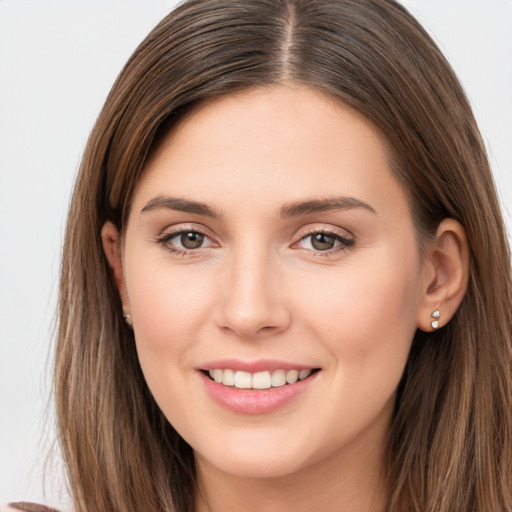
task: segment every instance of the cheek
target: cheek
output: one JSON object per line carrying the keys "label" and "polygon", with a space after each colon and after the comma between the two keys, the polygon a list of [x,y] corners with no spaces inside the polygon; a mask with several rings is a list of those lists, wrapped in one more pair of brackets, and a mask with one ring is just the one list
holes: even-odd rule
{"label": "cheek", "polygon": [[211,306],[211,286],[201,273],[182,268],[172,268],[164,258],[153,259],[134,258],[135,265],[127,265],[126,273],[128,294],[139,360],[151,388],[153,381],[156,386],[165,379],[172,378],[176,373],[169,370],[181,368],[184,355],[199,340],[198,332],[202,329]]}
{"label": "cheek", "polygon": [[164,258],[144,259],[140,258],[139,263],[127,268],[127,287],[132,317],[140,330],[146,332],[155,331],[155,335],[159,330],[163,332],[186,329],[188,324],[194,322],[208,305],[209,287],[200,271],[184,270],[179,267],[175,269]]}
{"label": "cheek", "polygon": [[[160,408],[175,427],[181,425],[182,417],[194,422],[197,411],[187,405],[195,401],[190,388],[183,385],[183,376],[193,373],[187,363],[187,354],[198,342],[199,337],[198,333],[204,324],[205,313],[209,308],[207,288],[196,281],[192,281],[186,272],[170,272],[168,265],[154,262],[148,265],[136,265],[131,269],[127,269],[127,284],[138,358],[149,389]],[[182,426],[181,430],[188,431]]]}
{"label": "cheek", "polygon": [[419,258],[414,247],[404,254],[411,254],[408,258],[395,249],[383,248],[368,252],[368,257],[347,259],[347,265],[340,267],[339,272],[328,279],[303,279],[299,289],[295,290],[295,296],[303,298],[301,305],[302,316],[308,318],[311,329],[321,333],[325,343],[339,365],[347,365],[346,371],[355,374],[361,371],[370,372],[389,364],[390,371],[401,374],[415,333],[421,286]]}
{"label": "cheek", "polygon": [[366,425],[372,424],[377,417],[382,417],[384,421],[389,421],[397,387],[402,376],[416,328],[416,314],[419,298],[419,274],[416,262],[404,262],[403,257],[397,265],[392,258],[379,257],[379,264],[348,268],[337,285],[329,286],[319,293],[308,293],[311,299],[309,311],[310,327],[330,354],[330,385],[340,399],[336,406],[332,403],[334,423],[349,415],[351,419],[342,435],[353,436]]}

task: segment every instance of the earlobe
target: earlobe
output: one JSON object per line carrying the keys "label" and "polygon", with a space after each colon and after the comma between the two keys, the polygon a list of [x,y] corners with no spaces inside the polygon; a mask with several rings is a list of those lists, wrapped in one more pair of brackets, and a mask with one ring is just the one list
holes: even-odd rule
{"label": "earlobe", "polygon": [[105,254],[113,273],[115,281],[123,306],[123,311],[125,315],[130,315],[130,308],[126,290],[122,259],[120,233],[112,222],[107,221],[104,225],[101,232],[101,236],[103,248]]}
{"label": "earlobe", "polygon": [[469,270],[469,249],[465,231],[461,224],[453,219],[444,219],[439,225],[435,238],[427,247],[427,257],[425,267],[425,276],[422,299],[419,306],[417,324],[420,329],[427,332],[439,329],[448,323],[458,309],[467,289]]}

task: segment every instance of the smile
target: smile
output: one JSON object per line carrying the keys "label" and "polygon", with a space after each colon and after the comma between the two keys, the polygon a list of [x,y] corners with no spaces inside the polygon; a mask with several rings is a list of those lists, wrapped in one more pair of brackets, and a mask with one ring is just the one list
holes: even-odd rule
{"label": "smile", "polygon": [[294,401],[309,389],[315,386],[315,382],[321,373],[320,368],[283,369],[263,370],[260,365],[259,371],[251,372],[244,370],[235,370],[227,368],[221,369],[215,367],[198,372],[201,377],[206,390],[212,399],[218,404],[234,413],[246,415],[255,415],[273,412]]}
{"label": "smile", "polygon": [[282,387],[288,385],[294,384],[307,378],[316,370],[310,369],[289,369],[291,370],[280,369],[263,371],[252,373],[245,371],[236,371],[232,369],[212,369],[208,371],[209,377],[217,383],[226,386],[241,389],[251,389],[262,390]]}

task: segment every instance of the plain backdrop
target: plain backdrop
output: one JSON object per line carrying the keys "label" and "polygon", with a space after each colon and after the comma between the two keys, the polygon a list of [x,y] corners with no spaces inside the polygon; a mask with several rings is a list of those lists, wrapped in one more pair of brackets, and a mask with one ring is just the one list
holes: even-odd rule
{"label": "plain backdrop", "polygon": [[[70,192],[89,131],[118,72],[136,46],[150,30],[177,2],[168,0],[0,0],[0,503],[21,498],[43,501],[43,468],[54,434],[50,395],[50,375],[52,363],[53,324],[62,237]],[[403,4],[411,10],[434,37],[455,69],[467,91],[486,142],[508,225],[512,226],[512,7],[512,0],[403,0]],[[58,460],[56,467],[50,467],[47,503],[66,502],[66,494],[59,495]]]}

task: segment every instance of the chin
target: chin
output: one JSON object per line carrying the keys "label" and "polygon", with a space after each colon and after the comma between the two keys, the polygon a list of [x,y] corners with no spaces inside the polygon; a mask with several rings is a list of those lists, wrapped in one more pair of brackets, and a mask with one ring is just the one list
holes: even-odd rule
{"label": "chin", "polygon": [[280,479],[295,474],[308,465],[305,460],[297,460],[297,457],[281,456],[270,456],[266,453],[261,453],[252,457],[242,457],[234,455],[228,457],[224,457],[220,460],[211,459],[205,461],[203,457],[200,458],[208,465],[215,467],[222,472],[241,479]]}
{"label": "chin", "polygon": [[302,471],[323,459],[325,450],[320,446],[316,451],[311,440],[305,443],[303,439],[291,439],[288,431],[288,436],[272,436],[268,431],[266,436],[262,436],[259,440],[254,436],[247,435],[243,441],[231,438],[226,438],[216,444],[210,443],[201,447],[199,451],[194,452],[199,471],[202,467],[215,468],[220,472],[240,478],[253,479],[280,479]]}

